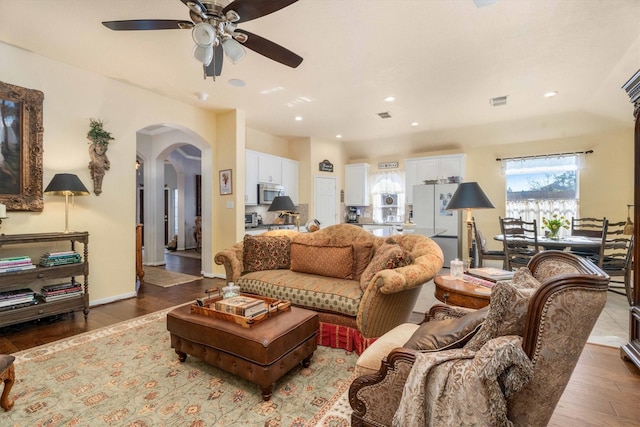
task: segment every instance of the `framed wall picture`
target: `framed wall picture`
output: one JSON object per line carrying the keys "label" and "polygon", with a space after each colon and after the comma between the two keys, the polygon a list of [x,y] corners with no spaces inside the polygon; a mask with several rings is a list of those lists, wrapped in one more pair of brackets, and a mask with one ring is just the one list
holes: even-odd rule
{"label": "framed wall picture", "polygon": [[44,95],[41,91],[28,89],[0,82],[0,203],[6,205],[8,211],[43,211],[43,191],[42,187],[43,175],[42,157],[43,145],[43,103]]}
{"label": "framed wall picture", "polygon": [[226,169],[224,170],[220,170],[219,174],[220,188],[220,195],[227,195],[232,194],[232,169]]}

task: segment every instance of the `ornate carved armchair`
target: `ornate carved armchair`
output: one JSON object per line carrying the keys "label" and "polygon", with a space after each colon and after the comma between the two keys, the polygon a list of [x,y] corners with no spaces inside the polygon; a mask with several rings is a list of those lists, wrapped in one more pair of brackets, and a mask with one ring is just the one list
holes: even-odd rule
{"label": "ornate carved armchair", "polygon": [[[356,378],[349,389],[349,401],[353,409],[352,426],[390,426],[401,401],[406,382],[417,359],[442,358],[445,352],[452,358],[457,353],[461,354],[460,358],[475,359],[491,343],[510,340],[517,345],[516,351],[524,351],[525,362],[531,366],[530,376],[516,392],[503,394],[492,400],[500,400],[507,418],[516,426],[543,425],[547,424],[568,382],[591,331],[606,301],[609,276],[591,262],[571,254],[558,251],[545,251],[537,254],[532,258],[528,266],[532,274],[541,284],[532,294],[524,315],[525,324],[522,337],[502,336],[488,341],[476,354],[467,348],[439,351],[419,355],[418,351],[400,347],[392,350],[382,362],[378,372]],[[493,425],[486,421],[487,414],[471,405],[464,415],[475,425]],[[453,389],[464,389],[464,385],[473,375],[448,377],[458,384],[447,384],[444,393],[448,393]],[[433,379],[429,375],[426,388]],[[470,400],[475,391],[468,394]],[[451,423],[450,419],[442,425]]]}

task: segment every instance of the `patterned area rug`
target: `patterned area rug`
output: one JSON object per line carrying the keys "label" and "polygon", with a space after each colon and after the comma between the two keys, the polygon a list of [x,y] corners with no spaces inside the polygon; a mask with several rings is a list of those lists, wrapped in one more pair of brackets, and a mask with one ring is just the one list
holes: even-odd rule
{"label": "patterned area rug", "polygon": [[190,356],[181,364],[170,345],[170,338],[166,328],[167,309],[125,322],[15,354],[16,382],[10,395],[16,400],[12,411],[0,413],[0,426],[199,426],[233,426],[237,425],[275,427],[280,426],[349,426],[348,416],[340,405],[351,382],[357,354],[319,346],[308,368],[296,367],[277,382],[272,399],[268,402],[263,401],[257,386],[204,363]]}
{"label": "patterned area rug", "polygon": [[145,274],[143,279],[145,284],[150,284],[162,287],[169,287],[190,282],[201,279],[201,276],[195,276],[166,270],[162,267],[144,266],[143,269]]}

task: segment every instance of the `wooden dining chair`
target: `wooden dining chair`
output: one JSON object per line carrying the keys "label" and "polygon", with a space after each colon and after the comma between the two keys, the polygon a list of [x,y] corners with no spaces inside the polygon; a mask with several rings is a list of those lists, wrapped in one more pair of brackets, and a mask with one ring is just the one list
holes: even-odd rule
{"label": "wooden dining chair", "polygon": [[[633,267],[633,245],[634,247],[633,235],[624,234],[626,222],[624,221],[613,223],[605,221],[605,227],[602,238],[602,242],[597,259],[597,263],[600,268],[612,277],[609,286],[609,291],[626,296],[630,305],[632,305],[633,293],[633,282],[631,279],[631,274]],[[621,277],[623,278],[614,280],[613,277]]]}
{"label": "wooden dining chair", "polygon": [[486,245],[486,241],[483,236],[481,232],[477,227],[474,216],[472,219],[472,224],[476,246],[476,267],[484,267],[484,260],[495,260],[502,261],[503,265],[503,270],[505,267],[505,252],[502,250],[489,250]]}
{"label": "wooden dining chair", "polygon": [[574,236],[597,237],[598,238],[602,237],[606,218],[591,218],[593,217],[578,218],[572,217],[571,224],[571,235]]}
{"label": "wooden dining chair", "polygon": [[[590,217],[580,218],[576,218],[572,217],[571,224],[571,236],[581,236],[595,238],[602,238],[606,225],[607,221],[606,217],[602,218],[594,218]],[[579,256],[585,256],[593,259],[594,263],[597,263],[597,257],[599,256],[600,248],[575,248],[571,247],[568,251]]]}
{"label": "wooden dining chair", "polygon": [[539,252],[539,248],[537,228],[537,223],[535,219],[530,222],[522,220],[521,218],[503,218],[499,218],[501,230],[503,237],[503,245],[505,256],[504,269],[511,270],[521,267],[526,266],[533,255]]}

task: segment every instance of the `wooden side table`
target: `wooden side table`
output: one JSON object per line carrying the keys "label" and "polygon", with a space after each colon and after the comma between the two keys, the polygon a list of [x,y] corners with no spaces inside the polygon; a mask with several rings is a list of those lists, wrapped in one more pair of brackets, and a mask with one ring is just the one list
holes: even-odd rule
{"label": "wooden side table", "polygon": [[469,283],[459,279],[452,279],[446,278],[451,276],[439,276],[435,277],[434,281],[435,285],[435,297],[446,304],[469,308],[478,309],[487,306],[490,301],[490,289]]}

